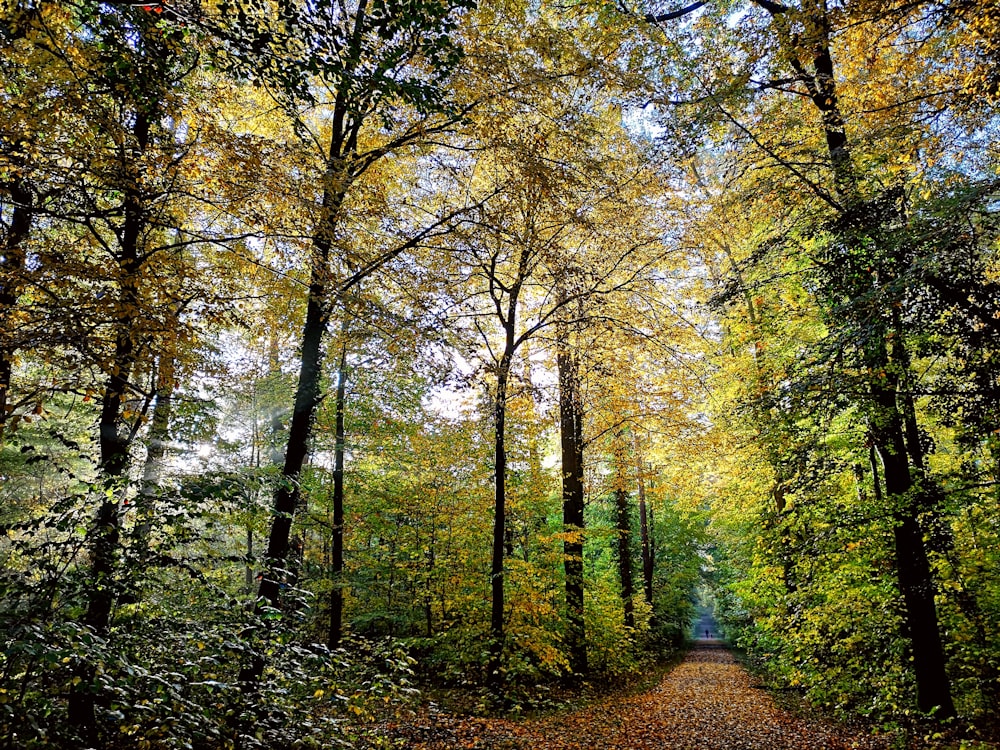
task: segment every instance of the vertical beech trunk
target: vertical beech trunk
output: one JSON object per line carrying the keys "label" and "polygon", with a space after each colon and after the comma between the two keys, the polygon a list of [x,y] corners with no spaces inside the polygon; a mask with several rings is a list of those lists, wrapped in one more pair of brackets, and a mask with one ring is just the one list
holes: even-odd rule
{"label": "vertical beech trunk", "polygon": [[617,540],[617,557],[625,626],[634,628],[635,624],[633,598],[634,594],[634,584],[631,554],[631,531],[628,492],[623,488],[617,488],[615,492]]}
{"label": "vertical beech trunk", "polygon": [[0,251],[0,445],[3,444],[8,412],[9,397],[13,368],[13,360],[18,347],[12,333],[14,326],[11,315],[16,306],[22,288],[25,256],[22,246],[31,229],[35,211],[33,194],[21,180],[15,179],[8,183],[0,184],[0,189],[9,195],[12,205],[11,218],[5,232],[4,243]]}
{"label": "vertical beech trunk", "polygon": [[159,492],[169,440],[169,429],[173,411],[173,395],[177,384],[176,371],[176,355],[172,347],[161,354],[157,367],[154,391],[155,401],[147,439],[147,453],[143,468],[142,478],[136,503],[135,537],[136,553],[140,560],[145,561],[148,553],[149,536],[154,520],[154,506]]}
{"label": "vertical beech trunk", "polygon": [[561,325],[558,335],[557,363],[559,391],[561,461],[562,467],[563,530],[566,535],[563,543],[566,605],[567,609],[566,642],[570,670],[575,676],[585,675],[588,670],[584,609],[584,585],[583,554],[585,521],[584,517],[583,450],[583,413],[577,360],[570,343],[568,331]]}
{"label": "vertical beech trunk", "polygon": [[[493,403],[494,441],[494,469],[495,501],[490,578],[491,613],[487,671],[487,685],[495,701],[500,704],[506,700],[503,667],[503,655],[505,643],[505,584],[504,579],[507,530],[506,491],[507,458],[506,451],[506,418],[508,390],[514,356],[518,347],[524,340],[516,336],[517,317],[520,293],[529,273],[534,252],[530,244],[520,246],[516,274],[513,283],[506,285],[495,276],[489,277],[490,291],[504,336],[504,345],[496,367],[496,388]],[[500,301],[504,293],[507,297],[505,307]]]}
{"label": "vertical beech trunk", "polygon": [[[162,479],[165,458],[170,437],[169,428],[173,412],[173,395],[177,384],[176,373],[176,357],[173,351],[165,351],[161,355],[157,364],[156,381],[154,391],[155,401],[147,438],[147,455],[144,463],[140,494],[142,503],[151,502],[155,496]],[[139,515],[146,515],[145,509],[139,508]]]}
{"label": "vertical beech trunk", "polygon": [[346,314],[340,330],[343,337],[338,365],[335,410],[335,452],[333,476],[333,515],[331,531],[331,572],[332,584],[330,596],[330,613],[328,637],[328,645],[331,649],[339,647],[343,631],[343,613],[344,523],[344,469],[345,447],[345,421],[347,366],[347,320]]}
{"label": "vertical beech trunk", "polygon": [[881,508],[884,498],[881,476],[878,463],[878,454],[873,440],[873,436],[869,433],[869,438],[873,441],[869,448],[869,463],[872,472],[873,492],[874,498]]}
{"label": "vertical beech trunk", "polygon": [[616,529],[616,554],[623,611],[624,624],[629,628],[635,628],[634,607],[633,599],[635,592],[632,559],[632,544],[631,519],[628,487],[628,473],[626,459],[626,445],[623,431],[619,430],[615,436],[613,450],[615,462],[615,477],[614,486]]}
{"label": "vertical beech trunk", "polygon": [[652,607],[653,601],[653,586],[654,564],[650,542],[650,526],[647,516],[647,505],[645,485],[644,464],[637,439],[636,444],[636,464],[641,553],[644,600]]}
{"label": "vertical beech trunk", "polygon": [[617,544],[617,558],[624,618],[624,624],[629,628],[635,628],[634,608],[633,604],[634,588],[631,548],[631,530],[629,500],[628,493],[624,487],[620,486],[615,489]]}
{"label": "vertical beech trunk", "polygon": [[938,627],[933,577],[918,516],[919,499],[908,498],[914,488],[904,437],[904,428],[897,405],[897,393],[890,375],[887,385],[875,385],[873,395],[878,407],[872,432],[883,469],[886,497],[897,506],[893,511],[897,582],[904,601],[906,634],[910,640],[914,674],[916,679],[918,709],[924,712],[936,711],[939,717],[955,716],[943,647]]}
{"label": "vertical beech trunk", "polygon": [[[266,608],[280,609],[279,595],[291,548],[291,525],[300,500],[300,477],[308,454],[314,418],[321,399],[321,382],[324,357],[323,343],[336,290],[332,288],[330,258],[343,203],[355,177],[349,169],[350,157],[356,153],[358,135],[364,118],[348,100],[349,87],[340,87],[336,96],[330,123],[331,133],[324,178],[321,212],[312,243],[310,258],[310,281],[308,289],[305,321],[302,329],[299,371],[281,475],[273,500],[273,515],[258,592],[256,611],[259,615]],[[365,30],[368,22],[367,0],[361,0],[357,8],[348,51],[348,76],[360,62]],[[261,650],[255,650],[240,671],[239,680],[246,691],[254,690],[263,673],[265,662]]]}
{"label": "vertical beech trunk", "polygon": [[118,262],[122,277],[112,367],[102,394],[99,427],[100,467],[106,491],[99,507],[91,545],[92,587],[84,622],[100,632],[105,631],[109,623],[113,596],[111,580],[119,544],[120,522],[121,484],[128,470],[129,433],[122,421],[122,413],[130,386],[130,379],[135,362],[135,344],[133,330],[138,308],[138,249],[136,243],[141,221],[138,203],[130,200],[126,208],[127,218]]}
{"label": "vertical beech trunk", "polygon": [[[300,477],[308,453],[313,420],[320,401],[323,355],[322,342],[327,325],[329,308],[328,265],[331,245],[327,234],[322,233],[313,241],[312,266],[305,321],[303,328],[298,380],[281,476],[274,495],[272,521],[265,553],[264,569],[261,574],[255,611],[259,614],[266,608],[280,609],[279,596],[282,580],[286,577],[289,553],[291,549],[291,525],[300,500]],[[265,662],[261,651],[255,651],[240,671],[239,680],[247,691],[254,689],[263,673]]]}
{"label": "vertical beech trunk", "polygon": [[[502,660],[505,636],[504,620],[505,604],[504,579],[504,562],[506,547],[506,473],[507,460],[505,439],[507,394],[511,366],[514,350],[514,323],[512,314],[505,325],[505,349],[498,364],[496,390],[493,406],[495,466],[494,470],[495,502],[490,578],[491,584],[491,611],[489,652],[487,668],[488,686],[496,699],[501,702],[504,697],[504,681],[502,669]],[[511,308],[516,306],[516,296]]]}

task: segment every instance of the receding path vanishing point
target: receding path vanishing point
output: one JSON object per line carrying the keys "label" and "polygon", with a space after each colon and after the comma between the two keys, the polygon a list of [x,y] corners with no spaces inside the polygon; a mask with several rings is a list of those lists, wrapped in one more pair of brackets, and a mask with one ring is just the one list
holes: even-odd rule
{"label": "receding path vanishing point", "polygon": [[755,686],[752,679],[720,641],[702,637],[679,665],[666,674],[656,687],[640,694],[606,699],[575,712],[526,721],[480,720],[433,721],[408,738],[408,746],[416,749],[477,748],[540,750],[836,750],[851,748],[880,749],[888,746],[877,737],[852,735],[842,727],[793,715],[777,706],[767,691]]}

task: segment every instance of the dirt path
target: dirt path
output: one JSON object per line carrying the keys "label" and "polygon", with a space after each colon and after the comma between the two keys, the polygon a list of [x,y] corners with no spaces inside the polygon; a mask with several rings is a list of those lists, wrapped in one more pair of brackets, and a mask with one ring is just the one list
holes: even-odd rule
{"label": "dirt path", "polygon": [[876,738],[846,735],[844,729],[817,721],[806,721],[777,707],[766,691],[754,687],[749,675],[717,641],[702,640],[652,691],[624,698],[607,699],[576,712],[523,722],[495,720],[447,720],[441,717],[407,739],[407,746],[415,749],[474,748],[542,750],[837,750],[850,748],[877,749],[887,747]]}

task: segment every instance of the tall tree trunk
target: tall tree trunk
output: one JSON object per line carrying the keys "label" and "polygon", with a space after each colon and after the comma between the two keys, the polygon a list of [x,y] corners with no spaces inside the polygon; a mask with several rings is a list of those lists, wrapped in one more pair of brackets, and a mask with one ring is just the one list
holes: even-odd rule
{"label": "tall tree trunk", "polygon": [[624,624],[629,628],[635,628],[634,606],[633,599],[635,593],[632,563],[631,540],[632,534],[629,501],[629,494],[626,487],[628,473],[625,466],[624,443],[620,436],[615,440],[618,444],[616,452],[616,468],[615,497],[617,542],[616,547],[621,598],[623,606]]}
{"label": "tall tree trunk", "polygon": [[932,575],[916,510],[908,495],[913,486],[894,392],[889,388],[879,388],[874,394],[882,410],[877,419],[881,422],[873,431],[876,437],[876,447],[883,467],[886,492],[890,504],[896,503],[894,534],[897,580],[905,606],[905,626],[910,640],[919,711],[928,712],[936,709],[938,717],[951,717],[955,715],[945,663],[945,657],[939,632]]}
{"label": "tall tree trunk", "polygon": [[569,667],[574,676],[586,675],[588,669],[584,609],[584,583],[583,554],[585,521],[584,517],[583,450],[583,413],[577,360],[569,340],[569,332],[562,325],[558,334],[557,364],[559,388],[561,462],[562,468],[563,529],[564,535],[563,551],[567,616],[565,641],[568,653]]}
{"label": "tall tree trunk", "polygon": [[653,601],[653,590],[654,562],[650,542],[650,526],[647,515],[647,506],[644,470],[644,463],[638,440],[636,440],[635,453],[635,459],[637,478],[638,504],[640,527],[641,561],[642,565],[643,587],[645,601],[652,607]]}
{"label": "tall tree trunk", "polygon": [[[264,569],[261,574],[255,610],[259,615],[267,608],[280,610],[281,581],[287,576],[288,557],[291,550],[291,527],[300,499],[300,478],[309,451],[314,419],[321,400],[321,384],[324,355],[323,344],[332,305],[330,256],[341,207],[351,183],[351,175],[345,171],[342,153],[353,149],[353,136],[345,136],[346,104],[341,91],[336,104],[324,186],[321,217],[313,238],[310,259],[310,275],[305,318],[302,331],[299,370],[281,475],[273,497],[273,518],[264,555]],[[265,663],[261,650],[255,650],[240,671],[239,680],[246,691],[254,690],[263,673]],[[355,45],[363,23],[365,3],[363,1],[356,20]]]}
{"label": "tall tree trunk", "polygon": [[170,436],[169,429],[173,411],[173,395],[177,384],[176,369],[176,356],[172,346],[161,354],[156,370],[155,401],[147,439],[147,452],[137,499],[135,530],[136,556],[144,561],[148,553],[149,536],[154,520],[154,507],[159,494]]}
{"label": "tall tree trunk", "polygon": [[144,463],[140,494],[144,503],[155,497],[161,482],[170,434],[169,427],[173,412],[173,395],[177,384],[176,371],[176,354],[170,350],[162,353],[159,359],[156,373],[155,400],[147,440],[147,455]]}
{"label": "tall tree trunk", "polygon": [[634,585],[631,554],[631,532],[629,500],[628,492],[620,487],[615,490],[618,568],[625,625],[630,628],[635,628],[633,596],[634,596]]}
{"label": "tall tree trunk", "polygon": [[[291,546],[291,525],[300,500],[300,477],[308,453],[314,418],[321,399],[321,381],[324,358],[323,343],[336,290],[332,289],[330,257],[343,203],[355,177],[350,170],[350,157],[356,154],[358,134],[364,118],[348,102],[349,86],[338,89],[330,122],[331,134],[324,178],[321,213],[313,239],[310,258],[310,276],[305,319],[302,330],[299,372],[281,476],[273,499],[273,517],[258,594],[256,610],[259,615],[265,607],[280,609],[279,595]],[[347,56],[347,78],[360,62],[367,20],[367,0],[360,0],[356,13]],[[264,672],[264,656],[258,649],[240,671],[239,679],[246,691],[254,690]]]}
{"label": "tall tree trunk", "polygon": [[869,448],[869,463],[872,472],[873,492],[874,497],[879,507],[883,506],[884,496],[880,471],[878,464],[878,455],[873,436],[869,432],[869,438],[871,441]]}
{"label": "tall tree trunk", "polygon": [[507,459],[505,443],[507,392],[514,347],[514,325],[512,316],[506,326],[506,345],[498,365],[496,389],[493,406],[495,466],[494,470],[495,504],[490,578],[491,582],[491,610],[489,654],[487,668],[488,687],[499,702],[504,699],[504,683],[502,665],[505,635],[504,621],[505,605],[504,580],[504,562],[506,547],[506,474]]}
{"label": "tall tree trunk", "polygon": [[[266,608],[280,609],[279,595],[286,570],[291,544],[291,525],[300,500],[300,477],[308,453],[314,417],[320,401],[323,354],[322,344],[328,321],[330,303],[328,286],[330,242],[325,232],[314,239],[311,275],[305,320],[303,328],[298,378],[283,467],[273,499],[273,517],[265,553],[264,569],[261,574],[255,611],[259,614]],[[263,655],[259,650],[252,653],[249,661],[240,671],[239,679],[246,691],[254,689],[262,676],[265,664]]]}
{"label": "tall tree trunk", "polygon": [[347,320],[346,314],[341,326],[342,341],[337,373],[337,381],[335,411],[335,449],[333,479],[333,515],[331,531],[331,575],[330,612],[328,644],[331,649],[339,647],[343,630],[343,606],[344,602],[343,589],[344,547],[344,470],[345,448],[345,421],[347,366]]}
{"label": "tall tree trunk", "polygon": [[[138,186],[130,186],[126,191],[117,257],[119,289],[115,312],[115,342],[107,380],[102,393],[98,432],[100,455],[99,469],[104,488],[90,537],[90,588],[82,622],[100,635],[106,634],[109,628],[115,595],[115,576],[120,548],[121,521],[120,511],[129,465],[129,452],[132,433],[122,422],[122,411],[130,389],[130,381],[136,360],[135,324],[140,306],[140,237],[145,225],[143,198]],[[96,671],[93,664],[82,664],[75,675],[81,678],[71,690],[68,705],[68,718],[80,731],[81,737],[89,744],[97,744],[96,696],[92,689]],[[138,153],[143,153],[148,146],[150,121],[148,114],[140,110],[136,115],[132,133]]]}
{"label": "tall tree trunk", "polygon": [[7,419],[14,357],[18,347],[12,332],[15,328],[12,318],[23,284],[21,275],[24,271],[25,254],[21,246],[30,232],[34,215],[33,194],[19,179],[6,184],[0,184],[0,188],[10,196],[13,207],[0,252],[0,445],[3,444]]}

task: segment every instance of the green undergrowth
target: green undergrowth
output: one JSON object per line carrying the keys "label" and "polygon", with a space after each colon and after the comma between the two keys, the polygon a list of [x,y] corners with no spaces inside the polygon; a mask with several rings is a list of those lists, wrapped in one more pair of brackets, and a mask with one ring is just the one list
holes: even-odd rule
{"label": "green undergrowth", "polygon": [[829,708],[809,699],[807,686],[789,686],[770,670],[766,659],[736,647],[729,647],[737,660],[756,681],[753,687],[767,691],[776,704],[784,710],[801,718],[814,720],[818,717],[823,721],[844,727],[849,733],[877,735],[885,739],[887,746],[893,750],[1000,750],[1000,738],[995,727],[958,720],[947,722],[936,721],[931,717],[913,715],[902,719],[877,721],[860,715],[848,715],[841,711],[835,712]]}

